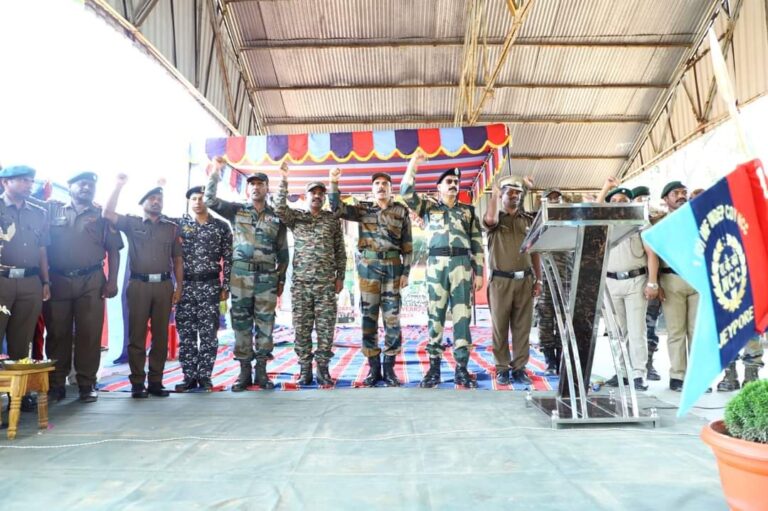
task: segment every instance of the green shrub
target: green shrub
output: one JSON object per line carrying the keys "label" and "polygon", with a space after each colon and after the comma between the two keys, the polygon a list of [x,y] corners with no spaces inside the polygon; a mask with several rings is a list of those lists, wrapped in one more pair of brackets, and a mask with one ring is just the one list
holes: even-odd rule
{"label": "green shrub", "polygon": [[736,438],[761,443],[768,443],[768,380],[760,380],[748,383],[728,404],[725,411],[724,421],[729,434]]}

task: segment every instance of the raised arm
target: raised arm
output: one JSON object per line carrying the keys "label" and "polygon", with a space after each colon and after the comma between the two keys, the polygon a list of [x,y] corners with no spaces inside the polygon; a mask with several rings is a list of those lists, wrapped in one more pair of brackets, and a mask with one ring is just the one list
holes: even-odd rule
{"label": "raised arm", "polygon": [[233,221],[237,212],[243,207],[239,204],[230,202],[217,198],[217,187],[221,177],[221,173],[225,163],[222,158],[218,157],[211,163],[212,169],[205,189],[204,198],[206,206],[227,220]]}
{"label": "raised arm", "polygon": [[112,225],[116,225],[118,221],[118,215],[116,212],[116,206],[122,189],[128,178],[125,173],[118,173],[115,186],[108,199],[103,211],[102,216],[109,221]]}
{"label": "raised arm", "polygon": [[400,187],[400,194],[403,200],[411,210],[415,211],[420,217],[424,214],[421,210],[423,205],[423,201],[415,192],[415,176],[418,170],[418,165],[427,159],[425,155],[421,150],[417,150],[409,162],[406,172],[403,177]]}
{"label": "raised arm", "polygon": [[281,181],[275,209],[277,215],[288,228],[293,228],[295,224],[295,212],[287,205],[288,185],[288,175],[289,171],[287,162],[283,161],[280,167]]}
{"label": "raised arm", "polygon": [[601,190],[596,198],[595,202],[600,203],[604,202],[606,196],[610,190],[619,186],[621,182],[614,177],[608,177],[605,182]]}
{"label": "raised arm", "polygon": [[487,208],[483,218],[483,222],[486,227],[490,229],[494,228],[498,224],[500,191],[497,181],[494,179],[492,186],[492,190],[490,198],[487,204]]}
{"label": "raised arm", "polygon": [[341,218],[345,220],[360,222],[363,215],[361,208],[353,205],[344,204],[340,196],[340,192],[338,184],[340,178],[342,174],[342,169],[336,168],[329,171],[329,188],[328,197],[331,210],[336,218]]}

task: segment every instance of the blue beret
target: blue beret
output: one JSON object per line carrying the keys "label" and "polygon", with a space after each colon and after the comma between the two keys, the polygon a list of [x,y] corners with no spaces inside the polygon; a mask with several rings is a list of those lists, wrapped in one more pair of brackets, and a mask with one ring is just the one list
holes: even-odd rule
{"label": "blue beret", "polygon": [[21,165],[4,168],[4,169],[0,171],[0,178],[35,177],[36,171],[32,168],[27,166]]}
{"label": "blue beret", "polygon": [[155,187],[147,192],[140,200],[137,204],[142,205],[145,200],[150,196],[155,194],[159,194],[162,195],[163,191],[162,187]]}

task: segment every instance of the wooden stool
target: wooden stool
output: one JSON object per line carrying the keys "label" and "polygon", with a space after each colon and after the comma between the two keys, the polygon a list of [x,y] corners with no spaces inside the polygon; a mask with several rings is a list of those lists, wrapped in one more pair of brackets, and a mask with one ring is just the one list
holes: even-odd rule
{"label": "wooden stool", "polygon": [[[53,367],[36,368],[30,363],[30,368],[19,370],[0,369],[0,392],[10,393],[11,399],[7,437],[10,441],[15,438],[20,414],[21,398],[31,391],[37,391],[38,424],[42,430],[48,427],[48,408],[47,395],[49,388],[49,380],[48,373],[53,371]],[[0,425],[2,425],[2,414],[0,410]]]}

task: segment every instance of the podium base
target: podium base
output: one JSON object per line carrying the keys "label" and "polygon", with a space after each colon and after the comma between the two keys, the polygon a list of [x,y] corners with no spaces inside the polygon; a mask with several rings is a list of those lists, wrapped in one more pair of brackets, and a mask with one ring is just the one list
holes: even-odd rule
{"label": "podium base", "polygon": [[570,400],[555,396],[538,396],[528,395],[527,406],[533,405],[545,414],[551,418],[551,425],[554,430],[567,425],[617,424],[638,423],[651,424],[654,428],[658,426],[660,419],[654,407],[647,410],[639,410],[636,417],[631,405],[628,405],[627,414],[623,412],[621,401],[613,396],[605,396],[591,395],[587,397],[586,414],[582,413],[580,400],[576,400],[577,408],[574,413]]}

